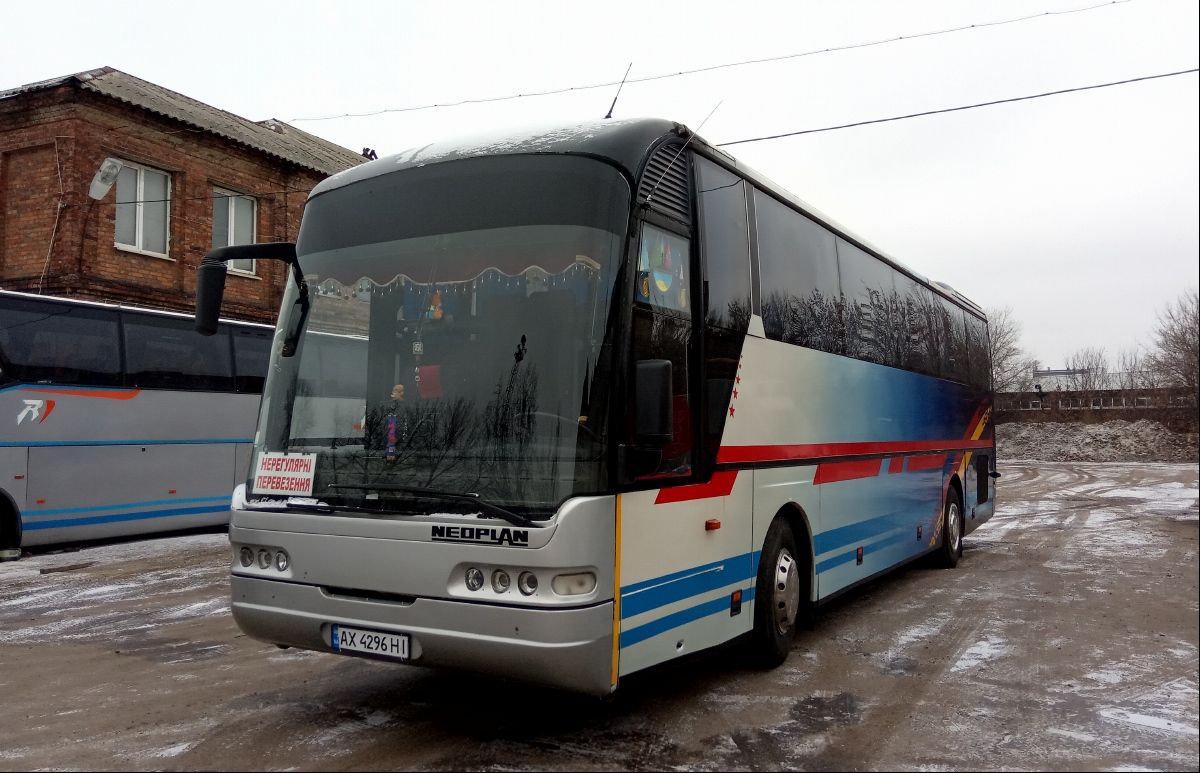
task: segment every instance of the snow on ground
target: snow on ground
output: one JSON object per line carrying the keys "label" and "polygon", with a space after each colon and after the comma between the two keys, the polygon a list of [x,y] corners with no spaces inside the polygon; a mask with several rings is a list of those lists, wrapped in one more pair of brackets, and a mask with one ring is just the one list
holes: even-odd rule
{"label": "snow on ground", "polygon": [[1039,423],[1007,423],[996,426],[998,460],[1080,461],[1090,462],[1149,461],[1184,462],[1198,460],[1198,436],[1194,433],[1189,434],[1172,432],[1160,423],[1146,420],[1134,422],[1116,420],[1095,424],[1043,422]]}

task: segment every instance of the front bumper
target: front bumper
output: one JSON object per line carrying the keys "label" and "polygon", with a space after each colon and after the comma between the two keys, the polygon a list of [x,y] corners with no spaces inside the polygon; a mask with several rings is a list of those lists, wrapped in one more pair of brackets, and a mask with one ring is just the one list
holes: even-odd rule
{"label": "front bumper", "polygon": [[503,606],[417,597],[410,603],[371,600],[334,595],[318,586],[233,575],[231,579],[233,616],[241,629],[250,636],[272,643],[330,652],[330,626],[334,623],[411,635],[411,664],[461,669],[599,696],[611,693],[613,606],[611,600],[585,608],[551,609]]}

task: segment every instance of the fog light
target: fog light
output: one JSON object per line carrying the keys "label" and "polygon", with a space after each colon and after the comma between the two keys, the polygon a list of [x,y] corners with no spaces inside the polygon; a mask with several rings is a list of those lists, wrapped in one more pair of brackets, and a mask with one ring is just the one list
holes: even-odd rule
{"label": "fog light", "polygon": [[510,586],[510,579],[508,574],[502,570],[497,570],[492,574],[491,581],[492,589],[497,593],[506,593]]}
{"label": "fog light", "polygon": [[519,575],[518,582],[518,589],[524,595],[528,596],[534,594],[538,587],[538,579],[532,572],[524,572]]}
{"label": "fog light", "polygon": [[240,562],[243,567],[250,567],[254,562],[254,551],[248,547],[242,547],[239,556]]}
{"label": "fog light", "polygon": [[289,557],[286,552],[282,551],[276,552],[275,563],[277,569],[282,572],[287,570],[290,564]]}
{"label": "fog light", "polygon": [[258,565],[260,569],[267,569],[271,566],[272,560],[271,554],[266,549],[260,549],[258,553]]}
{"label": "fog light", "polygon": [[566,596],[575,595],[584,595],[592,592],[596,587],[596,576],[590,572],[581,573],[558,575],[552,579],[552,589],[557,594]]}
{"label": "fog light", "polygon": [[473,591],[477,591],[481,589],[484,583],[484,576],[481,570],[477,568],[469,568],[466,573],[465,580],[468,590]]}

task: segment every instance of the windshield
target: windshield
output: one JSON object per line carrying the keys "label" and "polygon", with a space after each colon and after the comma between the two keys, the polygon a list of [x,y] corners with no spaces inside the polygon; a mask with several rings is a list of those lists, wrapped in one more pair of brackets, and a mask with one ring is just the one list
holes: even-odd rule
{"label": "windshield", "polygon": [[[294,283],[288,286],[255,451],[316,454],[312,496],[332,504],[391,513],[478,512],[468,499],[435,496],[436,492],[470,496],[531,518],[549,517],[567,496],[604,491],[608,481],[606,454],[610,310],[629,212],[629,187],[617,171],[598,161],[572,156],[512,156],[475,159],[395,172],[315,196],[307,205],[297,250],[312,302],[305,314]],[[287,331],[300,317],[304,324],[291,357]]]}

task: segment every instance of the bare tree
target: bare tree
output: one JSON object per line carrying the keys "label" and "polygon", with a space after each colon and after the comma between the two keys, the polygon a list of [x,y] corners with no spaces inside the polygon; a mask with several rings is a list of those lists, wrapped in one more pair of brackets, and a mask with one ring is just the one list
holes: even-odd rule
{"label": "bare tree", "polygon": [[992,382],[994,391],[998,393],[1028,391],[1032,388],[1032,372],[1036,363],[1033,357],[1020,346],[1021,325],[1014,315],[1012,307],[989,308],[987,312],[989,337],[988,342],[989,355],[992,371]]}
{"label": "bare tree", "polygon": [[1116,370],[1112,375],[1112,384],[1115,388],[1126,390],[1149,388],[1156,386],[1156,380],[1153,373],[1148,366],[1148,358],[1140,346],[1136,345],[1130,348],[1123,349],[1117,354]]}
{"label": "bare tree", "polygon": [[1197,393],[1197,387],[1200,377],[1200,305],[1196,288],[1185,292],[1159,312],[1153,335],[1155,348],[1148,358],[1150,369],[1154,371],[1164,384],[1186,388],[1194,397]]}
{"label": "bare tree", "polygon": [[1068,378],[1068,384],[1072,390],[1084,392],[1092,392],[1109,388],[1111,379],[1108,357],[1106,351],[1102,348],[1094,348],[1088,347],[1076,351],[1067,358],[1066,365],[1068,370],[1075,371]]}

